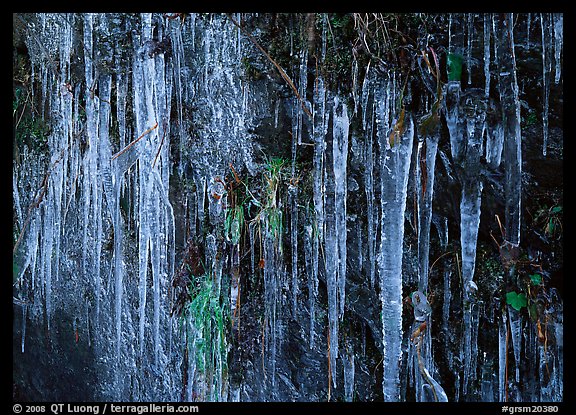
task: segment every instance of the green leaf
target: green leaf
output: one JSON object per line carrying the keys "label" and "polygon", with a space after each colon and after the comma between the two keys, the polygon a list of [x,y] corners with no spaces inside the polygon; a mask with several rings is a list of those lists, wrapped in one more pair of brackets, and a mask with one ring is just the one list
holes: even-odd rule
{"label": "green leaf", "polygon": [[542,276],[539,274],[531,274],[533,275],[529,275],[531,282],[534,285],[540,285],[542,281]]}
{"label": "green leaf", "polygon": [[448,81],[460,81],[462,72],[462,67],[463,59],[462,55],[449,53],[447,57],[447,63]]}
{"label": "green leaf", "polygon": [[559,213],[562,211],[562,206],[557,206],[553,208],[551,212],[554,214]]}
{"label": "green leaf", "polygon": [[525,294],[523,293],[518,294],[514,291],[506,293],[506,301],[508,305],[509,305],[518,311],[520,311],[522,307],[526,307],[527,305],[527,298]]}

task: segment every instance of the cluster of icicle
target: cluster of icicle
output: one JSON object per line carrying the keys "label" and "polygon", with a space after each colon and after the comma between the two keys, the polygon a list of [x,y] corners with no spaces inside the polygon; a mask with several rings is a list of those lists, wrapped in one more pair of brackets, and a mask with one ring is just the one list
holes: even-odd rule
{"label": "cluster of icicle", "polygon": [[[37,169],[33,174],[46,176],[47,180],[41,190],[44,195],[37,208],[30,210],[29,226],[20,228],[24,235],[14,256],[22,255],[26,258],[15,283],[22,287],[21,295],[30,299],[31,318],[43,316],[49,333],[53,325],[55,310],[64,308],[75,316],[70,329],[77,333],[76,342],[82,339],[94,348],[98,360],[110,364],[111,382],[95,393],[114,399],[122,399],[131,393],[154,399],[175,399],[172,377],[166,377],[147,392],[137,365],[147,361],[159,377],[174,351],[171,334],[174,323],[169,314],[168,285],[174,269],[174,214],[168,195],[170,168],[169,151],[172,84],[172,68],[162,53],[149,54],[153,23],[151,14],[143,14],[140,27],[120,28],[120,18],[110,15],[55,15],[39,14],[28,28],[28,42],[33,60],[32,73],[42,85],[41,107],[46,109],[44,116],[51,124],[48,146],[51,157],[45,170]],[[75,84],[71,84],[72,50],[79,47],[83,77]],[[23,205],[20,196],[26,184],[23,169],[15,174],[14,193],[17,205]],[[137,253],[128,252],[128,233],[137,232]],[[127,308],[128,296],[138,295],[137,310]],[[121,203],[127,199],[128,211],[122,211]],[[27,168],[34,160],[24,159],[23,166]],[[114,73],[103,66],[103,61],[115,69]],[[18,223],[26,221],[19,210]],[[126,31],[133,31],[126,45]],[[111,126],[112,115],[117,121],[117,126]],[[56,56],[58,65],[48,65]],[[111,237],[111,250],[105,247]],[[112,133],[117,137],[113,146]],[[25,342],[23,330],[22,352]]]}
{"label": "cluster of icicle", "polygon": [[[549,104],[551,83],[552,67],[554,61],[554,80],[555,84],[560,84],[562,63],[561,60],[561,55],[563,47],[563,13],[557,13],[549,14],[540,12],[539,17],[541,32],[542,58],[543,72],[542,70],[543,88],[543,109],[542,114],[543,136],[543,155],[546,156],[548,143],[549,131]],[[530,29],[531,15],[529,14],[527,22],[527,36],[526,45],[530,48]]]}
{"label": "cluster of icicle", "polygon": [[[401,93],[395,72],[382,73],[368,67],[360,93],[353,91],[356,105],[360,102],[365,148],[364,186],[367,199],[367,278],[373,288],[379,291],[382,306],[383,392],[385,402],[401,399],[400,375],[402,358],[402,257],[407,188],[414,138],[418,137],[417,159],[425,162],[416,164],[417,184],[419,283],[419,304],[412,299],[415,310],[415,323],[412,328],[409,366],[418,401],[446,401],[447,396],[432,374],[436,372],[431,346],[431,318],[416,308],[427,305],[430,229],[432,217],[432,195],[439,129],[424,130],[416,136],[412,116],[405,113],[398,103]],[[443,112],[449,131],[452,158],[462,185],[460,209],[461,266],[464,319],[460,355],[461,369],[453,367],[454,355],[447,349],[451,368],[456,376],[456,401],[461,394],[465,400],[476,380],[478,361],[478,328],[482,306],[477,302],[474,276],[483,184],[481,177],[483,169],[496,170],[503,161],[505,174],[505,239],[500,249],[517,251],[520,242],[522,171],[520,112],[512,15],[486,15],[483,20],[485,88],[462,88],[461,80],[450,80],[443,89]],[[346,210],[346,185],[341,179],[346,173],[346,145],[350,120],[346,109],[340,109],[341,98],[326,90],[321,76],[317,74],[313,104],[314,178],[314,232],[309,228],[313,281],[318,275],[318,248],[323,245],[328,305],[330,380],[336,385],[336,366],[339,356],[344,365],[345,383],[354,381],[349,371],[353,364],[346,354],[339,353],[338,321],[342,319],[345,308],[346,238],[346,223],[341,216]],[[540,363],[539,379],[543,387],[539,396],[532,395],[526,399],[557,399],[562,389],[558,368],[562,367],[562,345],[561,310],[555,310],[554,336],[558,342],[555,352],[546,351],[546,346],[525,345],[527,353]],[[510,320],[516,370],[516,384],[509,389],[518,390],[522,324],[522,317],[509,306],[500,321],[499,390],[497,397],[502,400],[523,400],[522,395],[509,396],[507,380],[506,320]],[[476,41],[473,22],[479,17],[472,15],[450,16],[449,53],[466,57],[469,86],[471,84],[472,40]],[[450,273],[445,276],[443,318],[445,330],[450,319]],[[557,64],[557,82],[560,74],[561,27],[562,17],[554,14]],[[498,100],[490,96],[491,71],[498,72],[497,86]],[[438,226],[443,245],[447,243],[447,225],[440,221]],[[332,115],[332,137],[327,136],[326,115]],[[485,391],[482,396],[493,401],[497,396]],[[508,278],[513,278],[515,270],[510,269]],[[491,42],[496,56],[491,59]],[[546,375],[541,371],[544,366],[550,372]],[[484,155],[487,167],[480,165]],[[374,194],[379,194],[379,203],[375,201]],[[551,372],[547,361],[553,362]],[[346,384],[345,391],[354,388]]]}
{"label": "cluster of icicle", "polygon": [[[452,156],[457,165],[462,185],[460,220],[464,317],[464,334],[459,358],[463,366],[463,378],[457,377],[464,398],[471,392],[470,388],[477,375],[478,351],[478,328],[481,305],[475,299],[477,288],[473,278],[474,274],[483,180],[479,179],[481,155],[485,156],[487,169],[495,170],[503,163],[505,175],[505,219],[501,252],[514,255],[519,249],[521,233],[521,212],[522,170],[520,106],[516,69],[515,45],[513,27],[514,15],[493,15],[485,14],[483,27],[485,88],[469,88],[462,90],[460,81],[449,81],[446,86],[445,117],[449,131]],[[537,353],[533,335],[536,324],[528,324],[527,330],[532,332],[529,340],[522,342],[523,319],[519,312],[509,306],[498,320],[500,335],[498,397],[501,401],[542,400],[555,400],[562,395],[562,385],[556,371],[562,366],[562,330],[557,321],[562,321],[562,312],[559,305],[554,305],[551,311],[555,338],[557,342],[555,353],[546,352],[546,344],[539,344]],[[468,14],[468,26],[464,27],[462,16],[451,16],[449,53],[463,56],[471,54],[470,39],[474,37],[474,30],[470,21],[474,16]],[[534,387],[527,388],[526,397],[520,394],[520,361],[523,342],[525,352],[540,369],[538,377],[541,386],[539,395]],[[556,75],[556,83],[560,76],[560,52],[562,45],[562,15],[550,15],[545,18],[541,15],[542,28],[552,32],[552,26],[545,23],[548,19],[555,22]],[[516,375],[514,381],[508,380],[508,336],[512,339]],[[496,64],[498,100],[490,95],[490,68],[493,60]],[[544,139],[544,156],[546,152],[548,105],[546,98],[543,111]],[[493,400],[495,395],[491,386],[482,391],[483,398]],[[508,281],[515,282],[515,266],[506,267]],[[541,367],[549,367],[548,362],[552,362],[553,369],[544,375]],[[490,55],[490,42],[494,45],[494,59]],[[543,36],[543,57],[548,42]],[[547,97],[546,71],[544,75],[544,90]],[[468,40],[466,47],[464,40],[464,33]],[[474,69],[468,66],[468,75]],[[483,381],[483,387],[491,383]]]}

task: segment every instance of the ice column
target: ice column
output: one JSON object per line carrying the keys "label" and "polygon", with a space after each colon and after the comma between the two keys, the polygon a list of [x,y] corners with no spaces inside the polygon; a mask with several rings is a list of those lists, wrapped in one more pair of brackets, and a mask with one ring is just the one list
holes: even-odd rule
{"label": "ice column", "polygon": [[[313,124],[313,138],[314,142],[313,165],[313,195],[314,215],[311,234],[312,238],[311,246],[312,250],[312,297],[316,297],[318,289],[318,278],[320,255],[319,256],[321,243],[324,239],[324,224],[325,220],[324,211],[324,181],[323,174],[324,166],[325,138],[327,133],[328,119],[329,114],[326,110],[327,94],[322,77],[318,76],[316,80],[316,85],[314,89]],[[313,348],[314,342],[314,336],[315,314],[313,306],[313,299],[310,299],[310,347]]]}
{"label": "ice column", "polygon": [[[414,125],[410,115],[406,113],[402,127],[397,123],[399,134],[394,140],[389,140],[390,135],[384,120],[384,115],[380,110],[376,117],[377,132],[383,153],[380,167],[382,208],[381,235],[378,257],[378,263],[380,290],[382,309],[382,322],[384,354],[383,361],[383,387],[384,401],[398,401],[400,397],[400,382],[399,378],[402,355],[402,268],[404,225],[404,215],[406,203],[408,176],[411,158],[414,133]],[[384,86],[380,83],[377,87]]]}
{"label": "ice column", "polygon": [[426,294],[428,287],[429,257],[430,235],[430,230],[432,215],[432,207],[434,180],[435,164],[439,138],[439,129],[434,127],[434,131],[422,137],[418,147],[417,155],[418,163],[416,167],[418,184],[417,185],[418,219],[418,247],[419,269],[419,280],[418,289]]}
{"label": "ice column", "polygon": [[512,26],[513,22],[511,14],[503,18],[497,18],[497,45],[498,61],[500,66],[499,70],[498,85],[500,96],[504,132],[503,161],[505,165],[505,219],[506,241],[517,248],[520,241],[521,187],[522,164],[521,147],[520,105],[516,71],[516,63],[514,49],[514,40]]}
{"label": "ice column", "polygon": [[555,83],[559,84],[560,79],[561,75],[561,55],[563,44],[563,13],[553,13],[554,31],[554,46],[555,68]]}
{"label": "ice column", "polygon": [[370,286],[372,289],[375,284],[376,267],[375,252],[376,231],[374,220],[375,216],[374,207],[374,145],[373,141],[374,131],[374,118],[375,114],[372,89],[373,85],[371,78],[370,66],[368,64],[362,88],[362,95],[361,99],[362,109],[362,121],[365,137],[365,143],[364,152],[365,156],[364,179],[367,207],[367,235],[368,253],[367,258]]}
{"label": "ice column", "polygon": [[542,74],[543,80],[543,108],[542,113],[543,135],[543,155],[546,156],[549,131],[548,125],[549,121],[549,106],[550,84],[550,79],[552,67],[552,58],[550,49],[552,41],[549,33],[551,26],[550,22],[551,16],[547,14],[541,13],[540,17],[542,40],[542,58],[543,70]]}
{"label": "ice column", "polygon": [[346,260],[346,247],[347,231],[346,222],[347,166],[349,121],[347,109],[345,101],[341,103],[337,95],[334,99],[333,130],[333,144],[332,148],[333,152],[334,194],[335,200],[334,204],[335,214],[335,230],[337,242],[337,281],[339,296],[339,319],[343,318],[345,302]]}

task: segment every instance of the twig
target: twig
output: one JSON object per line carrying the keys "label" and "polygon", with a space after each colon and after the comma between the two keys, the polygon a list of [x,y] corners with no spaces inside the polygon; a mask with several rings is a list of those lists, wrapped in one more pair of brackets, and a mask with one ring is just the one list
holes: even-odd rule
{"label": "twig", "polygon": [[305,102],[299,94],[297,89],[290,78],[280,66],[258,43],[254,37],[250,33],[246,32],[242,26],[228,13],[227,16],[240,30],[244,35],[248,37],[251,42],[259,49],[278,70],[282,78],[284,79],[294,92],[297,98],[301,103],[301,105],[305,113],[312,119],[312,115],[306,106]]}
{"label": "twig", "polygon": [[234,176],[235,180],[237,184],[241,184],[242,182],[239,178],[239,177],[236,172],[231,162],[230,161],[229,166]]}
{"label": "twig", "polygon": [[163,144],[166,132],[166,131],[165,125],[163,132],[163,133],[160,144],[159,145],[158,150],[152,165],[152,168],[154,168],[156,161],[158,158],[160,154],[161,149]]}
{"label": "twig", "polygon": [[19,116],[17,123],[16,121],[15,129],[17,129],[20,123],[25,112],[28,101],[28,99],[30,95],[30,89],[28,89],[28,93],[27,93],[26,97],[20,117]]}
{"label": "twig", "polygon": [[121,155],[134,145],[141,139],[159,126],[157,122],[155,125],[147,130],[140,136],[136,139],[127,145],[124,149],[112,156],[111,161],[112,161]]}
{"label": "twig", "polygon": [[438,261],[439,260],[443,257],[450,254],[454,253],[454,251],[448,251],[438,257],[432,264],[429,269],[429,272],[430,274],[434,266]]}
{"label": "twig", "polygon": [[495,217],[498,223],[499,228],[503,239],[506,239],[506,233],[502,225],[498,215],[496,213]]}

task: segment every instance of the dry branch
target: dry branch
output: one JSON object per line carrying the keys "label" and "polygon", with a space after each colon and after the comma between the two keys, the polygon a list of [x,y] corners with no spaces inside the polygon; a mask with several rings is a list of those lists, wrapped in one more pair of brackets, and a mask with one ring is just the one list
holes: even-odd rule
{"label": "dry branch", "polygon": [[147,130],[141,135],[136,139],[130,143],[123,149],[114,155],[112,156],[111,160],[115,159],[121,155],[134,145],[141,139],[159,126],[157,122],[155,125]]}

